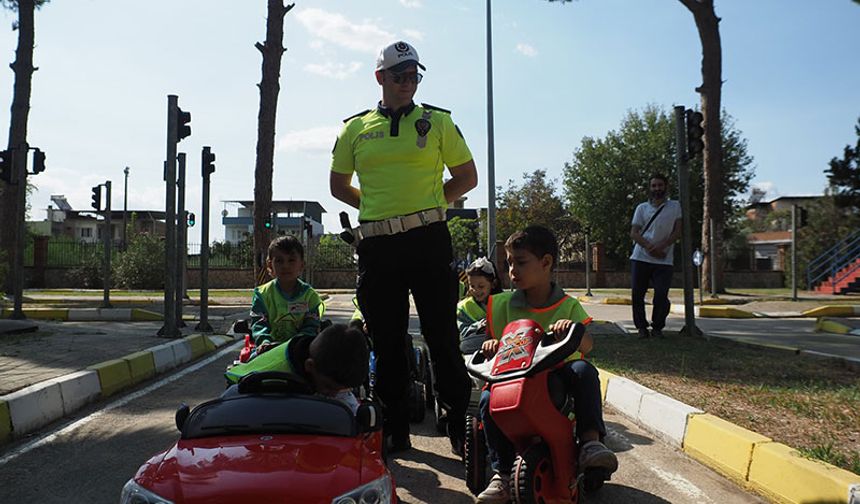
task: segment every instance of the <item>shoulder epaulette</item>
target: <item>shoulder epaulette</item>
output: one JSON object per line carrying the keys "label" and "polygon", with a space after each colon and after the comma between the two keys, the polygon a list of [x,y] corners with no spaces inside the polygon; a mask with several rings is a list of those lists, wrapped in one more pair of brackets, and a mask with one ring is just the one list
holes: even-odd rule
{"label": "shoulder epaulette", "polygon": [[344,119],[343,122],[346,123],[350,121],[352,119],[363,115],[371,111],[371,109],[366,109],[362,111],[352,115]]}
{"label": "shoulder epaulette", "polygon": [[451,114],[451,111],[432,105],[425,103],[421,103],[421,106],[426,109],[434,110],[446,113]]}

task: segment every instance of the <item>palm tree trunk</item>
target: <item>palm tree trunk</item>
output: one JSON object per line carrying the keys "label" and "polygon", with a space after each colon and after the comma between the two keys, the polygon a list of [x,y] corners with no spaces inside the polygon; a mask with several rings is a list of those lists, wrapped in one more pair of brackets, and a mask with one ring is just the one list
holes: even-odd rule
{"label": "palm tree trunk", "polygon": [[[695,90],[701,94],[702,111],[704,118],[704,147],[703,160],[704,182],[702,235],[702,247],[705,257],[702,267],[703,285],[704,289],[711,289],[711,270],[715,271],[713,292],[724,292],[722,250],[722,240],[725,220],[724,209],[725,189],[723,185],[723,177],[721,133],[721,65],[721,43],[719,29],[720,18],[715,15],[713,0],[678,0],[692,12],[699,34],[702,46],[702,70],[703,84]],[[711,239],[710,220],[713,220],[714,250],[710,247]]]}
{"label": "palm tree trunk", "polygon": [[295,5],[284,6],[283,0],[268,0],[268,13],[265,43],[256,43],[255,47],[262,53],[262,80],[258,86],[260,90],[260,106],[258,116],[258,137],[256,151],[255,180],[253,215],[253,235],[254,275],[258,285],[262,281],[265,270],[265,254],[271,238],[270,230],[264,227],[264,220],[271,215],[273,161],[275,137],[275,126],[278,97],[280,89],[279,80],[282,54],[285,50],[283,46],[283,18]]}
{"label": "palm tree trunk", "polygon": [[[33,66],[34,36],[34,18],[35,4],[34,0],[19,0],[17,8],[18,12],[18,45],[16,51],[16,60],[10,65],[15,75],[13,98],[11,109],[10,126],[7,148],[11,150],[26,144],[28,119],[30,106],[32,75],[35,70]],[[26,181],[19,181],[18,185],[10,185],[0,182],[0,220],[3,224],[0,228],[0,251],[5,252],[5,259],[9,265],[9,272],[13,271],[13,265],[17,224],[25,216],[17,214],[19,191],[25,191]],[[16,152],[16,163],[13,169],[17,170],[18,162],[24,162],[27,152]],[[6,278],[6,291],[11,293],[12,274]]]}

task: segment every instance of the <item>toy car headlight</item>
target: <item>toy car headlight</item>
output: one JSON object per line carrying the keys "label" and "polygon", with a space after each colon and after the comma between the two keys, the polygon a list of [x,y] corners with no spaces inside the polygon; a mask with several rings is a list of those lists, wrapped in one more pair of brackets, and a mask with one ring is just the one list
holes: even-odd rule
{"label": "toy car headlight", "polygon": [[391,502],[392,498],[392,488],[390,476],[385,475],[371,482],[356,488],[344,494],[333,499],[332,504],[386,504]]}
{"label": "toy car headlight", "polygon": [[132,479],[125,484],[122,490],[120,504],[173,504],[172,501],[165,499],[135,483]]}

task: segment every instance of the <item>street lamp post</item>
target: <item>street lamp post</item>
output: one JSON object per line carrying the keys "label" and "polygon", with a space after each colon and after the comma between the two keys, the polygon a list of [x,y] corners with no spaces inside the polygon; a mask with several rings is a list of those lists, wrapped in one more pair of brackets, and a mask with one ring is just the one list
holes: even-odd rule
{"label": "street lamp post", "polygon": [[127,205],[128,183],[128,178],[130,169],[127,165],[123,170],[124,176],[124,200],[123,213],[122,236],[122,249],[125,250],[127,246]]}
{"label": "street lamp post", "polygon": [[491,0],[487,0],[486,7],[487,63],[487,114],[488,172],[487,180],[488,186],[487,240],[487,257],[493,260],[495,256],[496,234],[495,182],[494,161],[494,131],[493,108],[492,63],[492,41],[491,18]]}

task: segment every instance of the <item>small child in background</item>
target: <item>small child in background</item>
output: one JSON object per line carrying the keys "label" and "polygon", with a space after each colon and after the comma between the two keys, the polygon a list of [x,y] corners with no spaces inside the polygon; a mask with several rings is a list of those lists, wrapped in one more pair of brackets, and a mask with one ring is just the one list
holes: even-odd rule
{"label": "small child in background", "polygon": [[469,289],[467,296],[457,304],[457,320],[460,337],[460,351],[464,354],[470,354],[480,349],[483,342],[487,337],[486,318],[487,314],[486,309],[490,295],[502,292],[497,272],[494,264],[485,257],[481,257],[472,262],[466,270]]}
{"label": "small child in background", "polygon": [[275,279],[255,289],[252,297],[251,318],[251,337],[256,347],[254,355],[258,355],[275,346],[285,342],[297,335],[315,336],[319,331],[322,300],[316,291],[308,284],[299,278],[304,268],[304,251],[301,242],[291,234],[273,239],[268,248],[266,266],[269,273]]}

